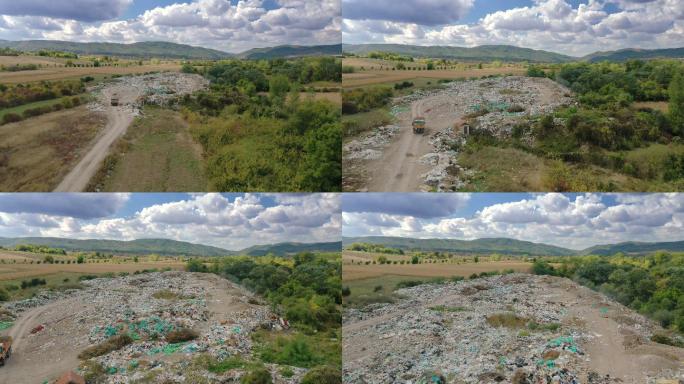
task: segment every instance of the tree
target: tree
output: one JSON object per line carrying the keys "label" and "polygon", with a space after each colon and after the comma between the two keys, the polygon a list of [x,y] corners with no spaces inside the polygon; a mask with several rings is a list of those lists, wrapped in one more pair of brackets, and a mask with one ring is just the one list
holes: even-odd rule
{"label": "tree", "polygon": [[285,96],[290,89],[290,83],[287,77],[283,75],[276,75],[271,78],[269,82],[269,92],[272,100],[277,100],[282,102]]}
{"label": "tree", "polygon": [[414,264],[418,264],[419,262],[419,257],[416,255],[414,255],[411,260],[411,263]]}
{"label": "tree", "polygon": [[682,75],[681,71],[678,71],[671,80],[669,87],[669,117],[673,133],[678,135],[684,133],[684,75]]}
{"label": "tree", "polygon": [[77,258],[77,263],[79,264],[83,264],[84,262],[84,257],[83,255],[79,255]]}

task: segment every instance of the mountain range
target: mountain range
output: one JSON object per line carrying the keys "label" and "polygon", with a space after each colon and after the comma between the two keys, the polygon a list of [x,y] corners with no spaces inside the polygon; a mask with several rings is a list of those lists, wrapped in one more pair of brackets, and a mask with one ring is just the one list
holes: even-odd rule
{"label": "mountain range", "polygon": [[0,238],[0,246],[9,247],[14,247],[18,245],[31,245],[44,246],[63,249],[71,251],[98,252],[120,254],[157,254],[169,256],[194,256],[207,257],[236,255],[263,256],[270,253],[279,256],[284,256],[308,251],[325,252],[339,252],[342,246],[340,242],[314,243],[280,243],[254,246],[238,251],[232,251],[216,247],[166,239],[140,239],[129,241],[105,240],[93,239],[85,240],[45,237],[24,237],[22,238]]}
{"label": "mountain range", "polygon": [[140,42],[129,44],[98,42],[84,43],[53,40],[34,40],[16,41],[0,40],[0,48],[9,48],[26,52],[34,52],[42,50],[48,50],[68,52],[83,55],[104,55],[135,58],[157,58],[203,60],[216,60],[232,58],[238,58],[254,60],[259,59],[270,59],[282,57],[296,57],[326,55],[340,55],[342,50],[341,44],[333,45],[299,46],[287,45],[274,47],[254,49],[238,54],[234,54],[212,49],[168,42]]}
{"label": "mountain range", "polygon": [[581,57],[575,57],[542,50],[536,50],[507,45],[485,45],[473,47],[441,46],[424,46],[393,44],[343,44],[343,52],[361,55],[373,52],[385,52],[416,57],[423,57],[453,59],[469,61],[487,61],[491,60],[514,61],[524,61],[544,63],[561,63],[575,61],[586,61],[590,62],[609,61],[619,62],[631,59],[676,58],[684,58],[684,48],[658,49],[625,49],[613,51],[597,52]]}
{"label": "mountain range", "polygon": [[684,241],[647,243],[641,242],[627,242],[595,246],[582,250],[576,250],[550,245],[506,238],[485,238],[473,240],[441,239],[423,239],[376,236],[368,237],[343,237],[342,246],[346,247],[354,243],[365,243],[381,245],[391,248],[396,248],[406,250],[435,251],[474,254],[498,254],[528,256],[565,256],[588,255],[612,255],[617,253],[632,254],[642,254],[657,251],[684,252]]}

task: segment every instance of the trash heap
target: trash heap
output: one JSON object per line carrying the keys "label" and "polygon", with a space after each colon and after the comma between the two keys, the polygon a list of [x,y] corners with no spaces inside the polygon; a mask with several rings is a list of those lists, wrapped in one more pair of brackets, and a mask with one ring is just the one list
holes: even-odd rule
{"label": "trash heap", "polygon": [[426,284],[396,291],[404,299],[395,303],[371,305],[360,309],[349,309],[344,312],[343,383],[401,383],[405,384],[472,383],[556,384],[618,383],[613,378],[594,372],[583,346],[594,342],[596,335],[577,323],[564,321],[572,302],[564,302],[548,291],[549,278],[543,276],[513,274],[444,284]]}

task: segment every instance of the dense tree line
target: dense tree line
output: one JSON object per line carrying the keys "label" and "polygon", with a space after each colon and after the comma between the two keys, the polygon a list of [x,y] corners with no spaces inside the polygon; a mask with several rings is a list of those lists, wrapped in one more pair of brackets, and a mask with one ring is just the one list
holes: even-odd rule
{"label": "dense tree line", "polygon": [[227,191],[279,190],[284,191],[338,191],[341,187],[341,128],[339,107],[328,101],[302,95],[301,84],[290,79],[298,73],[297,78],[304,72],[311,73],[314,81],[340,79],[341,68],[333,71],[332,66],[340,67],[340,63],[331,58],[287,61],[278,60],[254,62],[242,61],[222,62],[200,71],[211,80],[211,89],[184,98],[184,114],[193,127],[193,133],[204,148],[207,158],[207,173],[214,188]]}
{"label": "dense tree line", "polygon": [[294,256],[291,260],[279,258],[265,258],[261,260],[250,257],[228,257],[214,262],[209,266],[197,260],[188,261],[187,270],[193,272],[211,272],[240,283],[267,298],[274,308],[292,323],[306,332],[320,331],[332,328],[339,328],[341,320],[340,308],[341,300],[341,264],[338,258],[332,258],[327,255],[308,253],[302,253]]}
{"label": "dense tree line", "polygon": [[36,83],[9,85],[0,84],[0,109],[18,106],[38,101],[54,99],[59,97],[76,95],[85,92],[85,86],[83,82],[77,80],[73,81],[60,81],[52,82],[44,81]]}
{"label": "dense tree line", "polygon": [[374,87],[370,88],[358,88],[344,91],[343,95],[342,114],[353,114],[361,112],[366,112],[387,105],[391,100],[393,96],[393,92],[392,88],[386,87]]}
{"label": "dense tree line", "polygon": [[684,254],[675,254],[663,252],[658,252],[645,256],[627,256],[619,254],[611,257],[586,256],[561,259],[561,266],[556,268],[544,261],[537,261],[533,267],[533,273],[559,276],[571,278],[581,284],[604,293],[627,306],[658,321],[663,327],[675,329],[684,334]]}
{"label": "dense tree line", "polygon": [[354,243],[349,246],[349,250],[356,251],[366,252],[379,253],[392,254],[403,255],[404,251],[402,249],[385,247],[385,246],[377,244],[363,243]]}

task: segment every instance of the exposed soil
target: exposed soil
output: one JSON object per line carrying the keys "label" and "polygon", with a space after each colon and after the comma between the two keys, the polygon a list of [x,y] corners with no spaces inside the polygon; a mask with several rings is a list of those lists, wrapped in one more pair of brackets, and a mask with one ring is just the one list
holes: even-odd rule
{"label": "exposed soil", "polygon": [[[397,291],[404,299],[397,303],[372,305],[360,310],[350,309],[345,312],[344,320],[343,370],[345,383],[488,383],[505,382],[528,383],[655,383],[659,380],[678,380],[684,377],[684,349],[650,342],[652,334],[664,331],[652,322],[629,309],[567,279],[530,275],[514,274],[441,285],[424,285]],[[536,326],[529,325],[533,320]]]}

